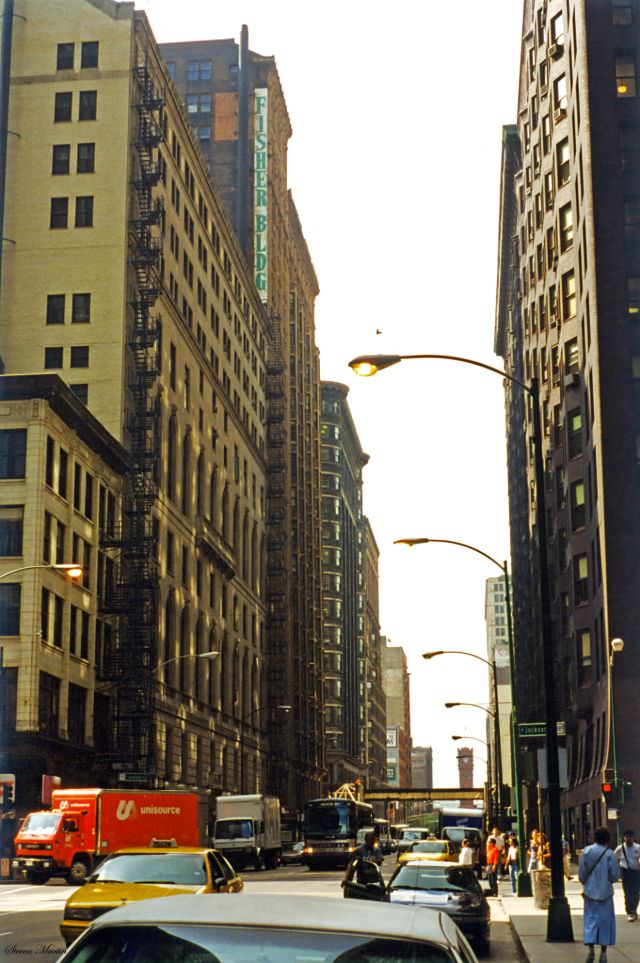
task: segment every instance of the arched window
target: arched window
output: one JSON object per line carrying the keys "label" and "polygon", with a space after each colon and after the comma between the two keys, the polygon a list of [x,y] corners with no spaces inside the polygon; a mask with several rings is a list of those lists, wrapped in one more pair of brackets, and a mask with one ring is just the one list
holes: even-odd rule
{"label": "arched window", "polygon": [[242,693],[241,688],[242,684],[241,677],[241,671],[240,654],[238,645],[236,644],[233,650],[233,659],[231,687],[233,712],[236,717],[241,714],[242,700]]}
{"label": "arched window", "polygon": [[[196,658],[195,662],[196,684],[196,698],[200,701],[205,701],[207,696],[209,676],[211,669],[211,660],[208,658]],[[196,625],[195,642],[195,651],[198,656],[206,651],[204,644],[204,618],[202,614],[199,614]]]}
{"label": "arched window", "polygon": [[204,514],[205,496],[205,470],[204,452],[201,451],[198,458],[196,476],[196,512],[200,515]]}
{"label": "arched window", "polygon": [[180,657],[178,661],[179,673],[179,687],[182,692],[188,692],[190,643],[190,619],[189,606],[185,605],[182,611],[180,622]]}
{"label": "arched window", "polygon": [[265,539],[263,534],[260,539],[260,546],[258,556],[258,581],[256,587],[257,596],[262,597],[265,582],[266,562]]}
{"label": "arched window", "polygon": [[187,432],[184,439],[182,457],[182,511],[185,515],[189,515],[191,510],[191,434]]}
{"label": "arched window", "polygon": [[176,416],[174,412],[169,419],[167,438],[168,447],[167,458],[167,494],[170,499],[175,501],[176,493],[177,452],[177,432],[178,432]]}
{"label": "arched window", "polygon": [[250,711],[255,711],[258,706],[265,704],[265,701],[260,701],[261,677],[258,658],[255,655],[253,659],[252,680],[251,700]]}
{"label": "arched window", "polygon": [[249,652],[245,650],[242,662],[242,683],[243,687],[242,702],[242,717],[245,718],[251,713],[251,669]]}
{"label": "arched window", "polygon": [[251,587],[254,591],[258,591],[258,575],[259,569],[258,546],[257,523],[254,523],[252,530],[251,541],[250,568],[250,583]]}
{"label": "arched window", "polygon": [[232,702],[231,691],[231,681],[230,677],[231,671],[231,662],[230,647],[227,633],[225,633],[220,647],[220,679],[221,705],[222,711],[229,714],[231,711]]}
{"label": "arched window", "polygon": [[217,529],[218,523],[217,487],[217,469],[214,469],[211,473],[210,480],[209,503],[209,518],[214,528]]}
{"label": "arched window", "polygon": [[211,627],[209,631],[208,640],[208,651],[218,651],[219,655],[211,660],[209,672],[209,704],[212,709],[220,710],[220,680],[222,660],[221,644],[217,641],[215,628]]}
{"label": "arched window", "polygon": [[240,547],[239,540],[239,499],[236,495],[234,502],[233,514],[231,543],[237,562],[239,559],[239,551]]}
{"label": "arched window", "polygon": [[223,490],[221,509],[222,509],[221,524],[221,533],[224,540],[228,543],[229,537],[229,487],[226,483]]}

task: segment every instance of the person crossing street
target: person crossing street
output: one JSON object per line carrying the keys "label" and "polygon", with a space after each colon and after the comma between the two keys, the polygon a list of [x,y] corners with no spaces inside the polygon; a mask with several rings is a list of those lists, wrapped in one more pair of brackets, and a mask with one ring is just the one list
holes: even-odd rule
{"label": "person crossing street", "polygon": [[633,830],[624,831],[622,844],[616,848],[615,855],[620,867],[625,901],[625,909],[629,923],[639,920],[637,911],[640,894],[640,845],[635,842]]}

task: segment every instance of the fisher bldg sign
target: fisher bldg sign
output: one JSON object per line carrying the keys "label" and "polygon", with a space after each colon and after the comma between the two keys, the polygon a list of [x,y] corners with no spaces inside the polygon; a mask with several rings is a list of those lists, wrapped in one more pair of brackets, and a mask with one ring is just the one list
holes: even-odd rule
{"label": "fisher bldg sign", "polygon": [[268,111],[268,88],[255,88],[254,135],[254,275],[256,288],[262,301],[267,302],[268,226],[267,188],[268,184],[268,143],[267,139]]}

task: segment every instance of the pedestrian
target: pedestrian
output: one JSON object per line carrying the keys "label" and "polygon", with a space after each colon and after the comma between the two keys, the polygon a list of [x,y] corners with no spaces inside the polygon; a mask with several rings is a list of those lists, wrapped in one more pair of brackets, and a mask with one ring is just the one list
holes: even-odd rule
{"label": "pedestrian", "polygon": [[540,867],[540,833],[536,830],[532,830],[529,846],[529,853],[528,872],[537,871]]}
{"label": "pedestrian", "polygon": [[486,869],[490,890],[489,895],[494,897],[498,895],[498,873],[500,858],[500,852],[496,844],[494,836],[490,836],[487,843],[486,856]]}
{"label": "pedestrian", "polygon": [[579,863],[579,879],[583,885],[584,913],[583,942],[588,948],[586,963],[593,963],[595,945],[601,945],[599,963],[607,963],[607,947],[615,945],[616,939],[616,929],[613,899],[613,885],[620,877],[618,862],[613,852],[609,847],[610,835],[607,828],[602,827],[595,830],[593,844],[585,848]]}
{"label": "pedestrian", "polygon": [[516,837],[512,835],[510,838],[507,853],[507,861],[508,869],[511,881],[513,895],[515,895],[517,891],[517,879],[519,860],[519,847]]}
{"label": "pedestrian", "polygon": [[461,847],[459,854],[459,864],[473,866],[474,860],[474,852],[470,845],[468,839],[464,838]]}
{"label": "pedestrian", "polygon": [[495,844],[499,852],[498,872],[502,875],[506,872],[504,863],[506,852],[506,847],[505,836],[497,826],[492,830],[492,835],[495,840]]}
{"label": "pedestrian", "polygon": [[566,879],[570,881],[573,877],[570,871],[570,859],[569,846],[565,836],[563,834],[561,838],[562,851],[563,871]]}
{"label": "pedestrian", "polygon": [[623,843],[614,851],[620,867],[622,876],[622,884],[625,900],[625,909],[629,922],[638,921],[638,915],[637,910],[640,892],[640,845],[634,842],[634,830],[626,830],[623,835]]}

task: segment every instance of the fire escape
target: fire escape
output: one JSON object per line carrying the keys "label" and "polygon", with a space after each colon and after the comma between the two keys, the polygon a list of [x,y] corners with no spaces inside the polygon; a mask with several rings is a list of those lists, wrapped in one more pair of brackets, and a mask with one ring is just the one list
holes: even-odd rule
{"label": "fire escape", "polygon": [[132,193],[129,225],[130,309],[127,343],[127,401],[125,435],[132,462],[125,493],[122,530],[118,540],[121,553],[120,577],[112,593],[109,609],[120,617],[120,629],[110,673],[115,690],[112,767],[119,772],[121,781],[153,786],[155,780],[153,732],[153,674],[157,625],[158,587],[157,534],[154,525],[153,510],[157,494],[158,432],[159,320],[151,312],[159,293],[160,239],[153,236],[153,228],[160,226],[164,214],[162,199],[153,197],[153,190],[162,176],[158,148],[163,138],[160,116],[163,104],[146,64],[133,68],[135,129],[132,157]]}

